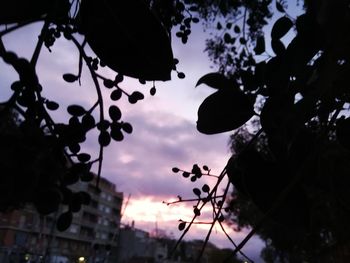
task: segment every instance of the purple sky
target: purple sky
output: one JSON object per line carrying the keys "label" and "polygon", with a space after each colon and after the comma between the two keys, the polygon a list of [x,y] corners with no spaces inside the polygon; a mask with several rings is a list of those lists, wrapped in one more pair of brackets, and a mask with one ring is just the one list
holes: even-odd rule
{"label": "purple sky", "polygon": [[[205,183],[214,185],[213,179],[204,179],[196,183],[192,183],[185,179],[179,174],[172,173],[171,168],[175,166],[190,170],[193,164],[197,163],[201,166],[205,164],[209,166],[215,174],[219,174],[229,157],[228,140],[229,133],[209,136],[200,134],[195,127],[198,106],[212,90],[204,86],[194,88],[196,82],[202,75],[216,70],[210,68],[211,63],[204,51],[205,36],[199,28],[193,32],[187,45],[182,45],[175,38],[173,45],[174,56],[179,59],[178,69],[186,74],[185,80],[179,80],[174,73],[170,82],[156,84],[157,92],[155,97],[150,96],[148,91],[152,84],[141,85],[137,80],[127,79],[121,84],[127,91],[139,90],[144,92],[146,99],[132,106],[124,99],[116,103],[123,110],[123,120],[131,123],[134,128],[134,133],[126,137],[122,143],[113,143],[106,149],[102,175],[116,184],[118,191],[124,192],[125,199],[131,193],[131,198],[126,210],[122,221],[127,224],[134,220],[137,227],[151,231],[157,222],[158,227],[178,237],[180,233],[177,229],[179,219],[191,219],[193,208],[191,204],[179,204],[167,207],[162,201],[175,200],[177,195],[193,198],[192,187],[200,187]],[[51,54],[44,48],[38,66],[39,78],[44,88],[44,95],[49,99],[53,99],[60,103],[62,109],[53,115],[57,121],[66,120],[65,106],[78,103],[84,105],[91,105],[96,101],[96,97],[91,80],[87,74],[83,75],[81,87],[65,83],[61,77],[63,73],[75,73],[78,61],[78,55],[73,45],[62,38],[54,46]],[[16,51],[19,55],[30,58],[39,30],[39,25],[33,25],[8,36],[4,40],[7,49]],[[8,98],[8,87],[18,76],[8,67],[0,63],[1,90],[0,99]],[[250,256],[257,259],[262,242],[255,238],[248,243],[244,250]],[[231,246],[218,227],[213,233],[211,241],[221,247]],[[202,227],[194,227],[187,238],[204,238],[206,234],[206,229]],[[96,152],[97,146],[93,134],[84,147],[90,152]],[[244,238],[245,233],[236,233],[231,231],[232,238],[238,242]],[[107,106],[111,103],[109,99],[109,90],[104,90]],[[113,78],[112,72],[104,69],[102,73]]]}

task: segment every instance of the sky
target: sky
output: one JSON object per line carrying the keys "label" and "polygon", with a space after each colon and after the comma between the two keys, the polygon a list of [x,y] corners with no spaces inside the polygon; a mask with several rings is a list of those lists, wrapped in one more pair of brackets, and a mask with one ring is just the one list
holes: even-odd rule
{"label": "sky", "polygon": [[[131,106],[124,97],[116,103],[123,111],[123,121],[130,122],[135,130],[121,142],[115,142],[105,149],[102,176],[115,183],[118,191],[123,192],[125,201],[130,197],[128,204],[125,208],[122,221],[125,225],[134,221],[137,228],[152,231],[156,226],[176,238],[182,233],[177,228],[180,219],[189,221],[193,215],[193,204],[182,203],[168,206],[162,202],[176,200],[178,195],[184,198],[193,198],[192,188],[196,187],[200,188],[205,183],[212,185],[216,182],[210,178],[204,178],[194,183],[171,171],[173,167],[190,170],[193,164],[209,166],[214,174],[220,174],[230,156],[228,144],[229,133],[208,136],[201,134],[196,130],[197,110],[201,103],[213,90],[203,85],[195,88],[196,81],[206,73],[215,71],[204,50],[205,35],[200,28],[195,28],[187,45],[182,45],[179,40],[173,39],[173,52],[175,57],[179,59],[178,70],[186,74],[186,79],[178,79],[174,71],[170,82],[156,82],[157,92],[155,96],[148,95],[152,82],[142,85],[136,80],[127,79],[120,85],[128,91],[139,90],[145,94],[145,99]],[[72,104],[93,105],[96,100],[96,92],[85,67],[81,86],[65,83],[61,76],[65,73],[75,73],[78,65],[78,53],[71,43],[61,38],[57,42],[50,53],[44,48],[40,57],[37,69],[40,81],[44,88],[43,96],[60,103],[60,111],[53,113],[54,119],[60,122],[66,120],[65,106]],[[21,56],[30,58],[40,29],[40,24],[35,24],[4,37],[6,49],[15,51]],[[1,84],[0,101],[6,100],[10,94],[9,85],[18,78],[17,74],[4,64],[0,62],[0,72]],[[245,247],[243,251],[258,262],[259,252],[264,243],[257,238],[253,238]],[[219,228],[215,227],[210,241],[220,247],[232,247]],[[203,239],[207,232],[208,226],[196,226],[187,234],[186,239]],[[82,148],[88,152],[97,154],[98,145],[93,133]],[[245,237],[247,230],[236,232],[227,227],[231,237],[237,242]],[[103,94],[105,98],[106,108],[112,103],[109,99],[110,90],[104,89]],[[114,78],[114,73],[104,68],[102,74]],[[203,215],[210,215],[209,210]]]}

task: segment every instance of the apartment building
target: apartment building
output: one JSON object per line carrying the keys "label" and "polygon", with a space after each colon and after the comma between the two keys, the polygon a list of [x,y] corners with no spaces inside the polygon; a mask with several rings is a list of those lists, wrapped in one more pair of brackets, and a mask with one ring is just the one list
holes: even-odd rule
{"label": "apartment building", "polygon": [[[91,197],[91,201],[88,206],[83,205],[79,212],[73,214],[73,221],[69,229],[63,232],[56,231],[55,223],[59,213],[53,213],[47,216],[42,216],[37,213],[34,207],[28,205],[22,209],[0,214],[0,262],[6,263],[33,262],[38,262],[61,263],[67,263],[80,262],[78,263],[116,262],[117,251],[123,194],[116,191],[116,186],[108,180],[101,178],[98,191],[95,186],[96,184],[95,179],[89,183],[80,183],[70,186],[73,191],[84,191],[89,193]],[[60,211],[65,211],[66,207],[62,207]]]}

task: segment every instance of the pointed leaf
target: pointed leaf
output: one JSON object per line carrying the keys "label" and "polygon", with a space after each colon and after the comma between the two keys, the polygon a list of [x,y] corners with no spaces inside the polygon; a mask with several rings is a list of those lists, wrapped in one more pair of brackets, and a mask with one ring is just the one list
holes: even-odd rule
{"label": "pointed leaf", "polygon": [[249,120],[254,115],[253,104],[244,93],[239,90],[231,89],[222,89],[207,97],[200,106],[198,110],[197,130],[202,133],[207,134],[213,134],[230,131],[239,127]]}
{"label": "pointed leaf", "polygon": [[223,74],[216,72],[212,73],[209,73],[201,77],[196,84],[196,87],[200,85],[201,84],[205,84],[212,88],[220,90],[221,89],[226,89],[232,86],[230,83],[230,82]]}
{"label": "pointed leaf", "polygon": [[82,20],[82,32],[86,34],[88,43],[97,56],[110,68],[121,74],[136,78],[147,80],[169,80],[173,64],[173,57],[169,35],[161,23],[153,14],[145,2],[141,0],[118,1],[108,0],[103,1],[95,0],[82,1],[80,12]]}
{"label": "pointed leaf", "polygon": [[276,40],[281,38],[286,34],[287,34],[289,30],[293,27],[293,22],[287,17],[280,17],[275,23],[272,28],[271,34],[271,38]]}

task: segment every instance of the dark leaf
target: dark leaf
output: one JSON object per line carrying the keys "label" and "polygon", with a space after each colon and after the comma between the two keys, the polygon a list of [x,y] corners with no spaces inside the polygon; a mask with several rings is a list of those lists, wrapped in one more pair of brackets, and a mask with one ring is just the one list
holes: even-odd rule
{"label": "dark leaf", "polygon": [[91,156],[89,154],[85,153],[79,153],[77,157],[79,161],[84,163],[88,162],[91,158]]}
{"label": "dark leaf", "polygon": [[132,104],[134,104],[138,101],[144,99],[144,95],[140,92],[138,91],[134,91],[130,96],[129,94],[128,101]]}
{"label": "dark leaf", "polygon": [[85,114],[82,119],[82,122],[81,123],[84,129],[87,130],[94,128],[95,124],[95,120],[94,117],[90,114]]}
{"label": "dark leaf", "polygon": [[271,38],[274,40],[278,40],[288,33],[288,32],[293,26],[293,22],[287,17],[280,17],[275,23],[272,28],[271,34]]}
{"label": "dark leaf", "polygon": [[241,126],[249,120],[254,114],[253,104],[244,93],[237,89],[232,88],[230,89],[222,89],[207,97],[200,106],[198,110],[197,130],[205,134],[214,134],[233,130]]}
{"label": "dark leaf", "polygon": [[225,218],[222,214],[218,217],[218,220],[221,224],[225,219]]}
{"label": "dark leaf", "polygon": [[110,97],[113,101],[116,101],[120,99],[122,95],[122,91],[119,89],[114,90],[111,94]]}
{"label": "dark leaf", "polygon": [[110,126],[111,125],[110,122],[107,120],[101,120],[97,125],[98,130],[102,130],[100,131],[107,130]]}
{"label": "dark leaf", "polygon": [[193,211],[196,216],[200,216],[201,214],[200,210],[196,207],[195,207]]}
{"label": "dark leaf", "polygon": [[124,131],[129,134],[131,134],[133,130],[133,128],[131,124],[129,123],[125,123],[127,122],[123,123],[122,122],[122,127],[123,131]]}
{"label": "dark leaf", "polygon": [[153,96],[156,94],[156,88],[153,86],[150,90],[150,95]]}
{"label": "dark leaf", "polygon": [[210,191],[210,187],[206,184],[205,183],[202,187],[202,191],[208,193]]}
{"label": "dark leaf", "polygon": [[200,168],[197,164],[194,164],[192,168],[191,173],[193,174],[198,178],[200,178],[202,176],[202,172]]}
{"label": "dark leaf", "polygon": [[176,167],[173,167],[172,170],[172,172],[177,173],[181,170],[180,169]]}
{"label": "dark leaf", "polygon": [[53,111],[58,109],[59,108],[59,104],[53,101],[47,101],[45,102],[47,109],[48,109]]}
{"label": "dark leaf", "polygon": [[119,1],[107,0],[102,2],[97,0],[82,1],[80,10],[82,19],[82,30],[86,35],[89,45],[99,58],[108,66],[115,71],[127,76],[149,80],[169,80],[173,63],[173,57],[170,40],[168,34],[163,26],[150,10],[146,3],[142,0],[124,1]]}
{"label": "dark leaf", "polygon": [[200,189],[196,188],[194,188],[193,191],[194,194],[199,197],[201,194],[201,193]]}
{"label": "dark leaf", "polygon": [[183,172],[182,176],[185,178],[188,178],[190,175],[190,173],[188,172]]}
{"label": "dark leaf", "polygon": [[81,116],[85,114],[86,112],[84,108],[82,106],[78,105],[71,105],[67,107],[67,112],[73,116]]}
{"label": "dark leaf", "polygon": [[208,171],[209,171],[209,170],[208,166],[204,165],[203,168],[203,170]]}
{"label": "dark leaf", "polygon": [[68,229],[70,226],[72,222],[73,217],[72,212],[68,211],[64,213],[63,213],[59,216],[57,220],[57,224],[56,226],[58,231],[62,232]]}
{"label": "dark leaf", "polygon": [[67,74],[63,74],[63,79],[67,82],[72,83],[78,80],[78,77],[77,76],[70,73],[65,73]]}
{"label": "dark leaf", "polygon": [[182,72],[178,72],[178,74],[177,75],[179,79],[184,79],[185,78],[185,74]]}
{"label": "dark leaf", "polygon": [[285,46],[284,45],[281,40],[275,39],[276,40],[272,40],[271,45],[271,47],[274,52],[277,56],[281,56],[286,50]]}
{"label": "dark leaf", "polygon": [[108,79],[104,79],[103,83],[106,88],[113,88],[114,86],[114,82],[112,80]]}
{"label": "dark leaf", "polygon": [[120,119],[122,115],[122,114],[120,110],[117,106],[113,105],[109,107],[109,115],[111,119],[111,120],[116,122],[116,121],[120,120]]}
{"label": "dark leaf", "polygon": [[109,145],[111,140],[110,134],[106,131],[102,131],[99,136],[98,139],[99,144],[103,147],[105,147]]}
{"label": "dark leaf", "polygon": [[235,25],[234,28],[234,32],[238,34],[241,32],[240,27],[237,25]]}
{"label": "dark leaf", "polygon": [[110,132],[110,134],[112,139],[116,141],[122,141],[124,138],[124,136],[120,129],[121,128],[113,128],[113,125]]}
{"label": "dark leaf", "polygon": [[230,34],[229,33],[225,33],[224,35],[224,39],[225,43],[231,43],[231,39],[232,39]]}
{"label": "dark leaf", "polygon": [[201,84],[205,84],[212,88],[220,90],[221,89],[225,89],[232,88],[232,83],[230,83],[229,79],[225,78],[227,77],[222,74],[217,72],[213,72],[215,73],[209,73],[201,77],[196,84],[196,87],[200,85]]}
{"label": "dark leaf", "polygon": [[186,222],[180,222],[178,226],[179,231],[183,231],[184,230],[186,226]]}
{"label": "dark leaf", "polygon": [[75,154],[79,152],[80,150],[80,146],[77,142],[76,144],[72,144],[68,146],[69,150],[73,153]]}
{"label": "dark leaf", "polygon": [[197,177],[195,175],[190,178],[191,182],[195,182],[197,179]]}

